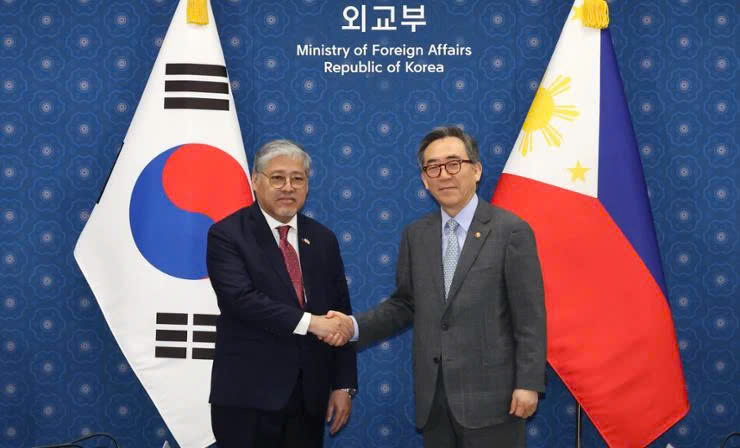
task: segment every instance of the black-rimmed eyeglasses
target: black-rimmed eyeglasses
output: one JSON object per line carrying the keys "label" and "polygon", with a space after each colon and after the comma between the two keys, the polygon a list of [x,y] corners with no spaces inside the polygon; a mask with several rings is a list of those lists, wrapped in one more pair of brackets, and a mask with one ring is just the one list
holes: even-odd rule
{"label": "black-rimmed eyeglasses", "polygon": [[467,163],[474,164],[475,162],[468,160],[455,159],[442,163],[434,164],[430,164],[423,167],[423,170],[428,177],[432,178],[436,178],[440,176],[443,166],[448,175],[455,175],[460,172],[463,163]]}
{"label": "black-rimmed eyeglasses", "polygon": [[280,189],[284,187],[289,181],[292,187],[298,189],[305,187],[307,181],[305,176],[295,175],[287,177],[287,176],[276,174],[269,175],[262,172],[257,173],[264,175],[268,180],[270,186],[276,189]]}

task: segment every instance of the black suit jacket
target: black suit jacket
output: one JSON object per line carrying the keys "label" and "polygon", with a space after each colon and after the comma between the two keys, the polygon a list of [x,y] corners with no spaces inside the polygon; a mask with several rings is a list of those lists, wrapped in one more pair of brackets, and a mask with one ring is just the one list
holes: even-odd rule
{"label": "black suit jacket", "polygon": [[[256,202],[212,225],[208,233],[207,267],[221,313],[218,319],[215,355],[212,370],[210,404],[278,411],[286,405],[301,371],[306,408],[313,413],[324,414],[330,390],[357,387],[356,356],[351,347],[333,348],[323,343],[310,333],[304,336],[292,334],[303,314],[274,236]],[[343,264],[336,238],[331,231],[314,220],[298,214],[298,235],[299,253],[307,302],[306,312],[324,314],[332,309],[351,314],[351,309]]]}

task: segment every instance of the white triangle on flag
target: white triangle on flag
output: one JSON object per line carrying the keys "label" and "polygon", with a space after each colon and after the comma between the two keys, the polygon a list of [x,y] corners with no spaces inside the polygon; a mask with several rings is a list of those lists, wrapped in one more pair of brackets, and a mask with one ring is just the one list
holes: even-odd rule
{"label": "white triangle on flag", "polygon": [[[573,9],[566,21],[557,44],[524,123],[503,171],[597,198],[598,184],[600,59],[600,30],[583,26],[577,14],[577,9]],[[573,178],[580,168],[587,169],[587,176]]]}

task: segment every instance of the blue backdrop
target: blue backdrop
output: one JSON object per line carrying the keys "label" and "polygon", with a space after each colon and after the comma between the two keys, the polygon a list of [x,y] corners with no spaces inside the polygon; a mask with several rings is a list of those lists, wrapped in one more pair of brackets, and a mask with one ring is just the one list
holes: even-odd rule
{"label": "blue backdrop", "polygon": [[[461,124],[480,141],[485,171],[479,194],[488,201],[529,107],[572,2],[564,0],[488,0],[407,1],[407,6],[425,5],[425,24],[415,31],[400,25],[402,2],[367,1],[367,31],[341,30],[343,7],[364,4],[353,0],[212,0],[250,162],[259,143],[283,136],[304,144],[317,162],[305,211],[331,227],[339,237],[355,309],[366,310],[391,293],[401,227],[435,207],[419,180],[413,154],[420,137],[437,124]],[[176,5],[177,0],[63,1],[0,0],[0,429],[0,447],[18,447],[73,439],[90,432],[107,431],[128,447],[161,447],[169,432],[121,354],[72,255],[72,249],[114,161]],[[611,28],[645,170],[691,402],[691,413],[658,440],[654,447],[717,447],[725,434],[740,428],[738,316],[738,126],[738,4],[736,0],[611,0]],[[349,426],[325,444],[329,447],[420,447],[420,438],[414,426],[409,332],[359,354],[360,390]],[[296,43],[358,45],[368,42],[395,45],[458,44],[471,47],[472,55],[427,59],[444,63],[445,73],[350,75],[324,74],[322,61],[342,59],[296,56]],[[530,447],[574,446],[576,402],[550,370],[547,393],[527,430]],[[395,6],[397,31],[371,31],[379,14],[374,5]],[[585,425],[585,447],[605,446],[592,426]],[[650,411],[649,402],[634,417]],[[376,58],[383,63],[404,58]]]}

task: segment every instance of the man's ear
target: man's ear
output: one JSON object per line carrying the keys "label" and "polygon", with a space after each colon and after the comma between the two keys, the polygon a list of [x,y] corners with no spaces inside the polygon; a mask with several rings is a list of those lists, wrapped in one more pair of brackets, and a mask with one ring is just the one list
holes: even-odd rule
{"label": "man's ear", "polygon": [[429,186],[428,181],[426,177],[423,172],[420,175],[422,181],[426,189],[429,190]]}
{"label": "man's ear", "polygon": [[475,169],[476,173],[476,182],[477,184],[480,180],[482,176],[483,168],[481,163],[479,162],[478,162],[473,165]]}

